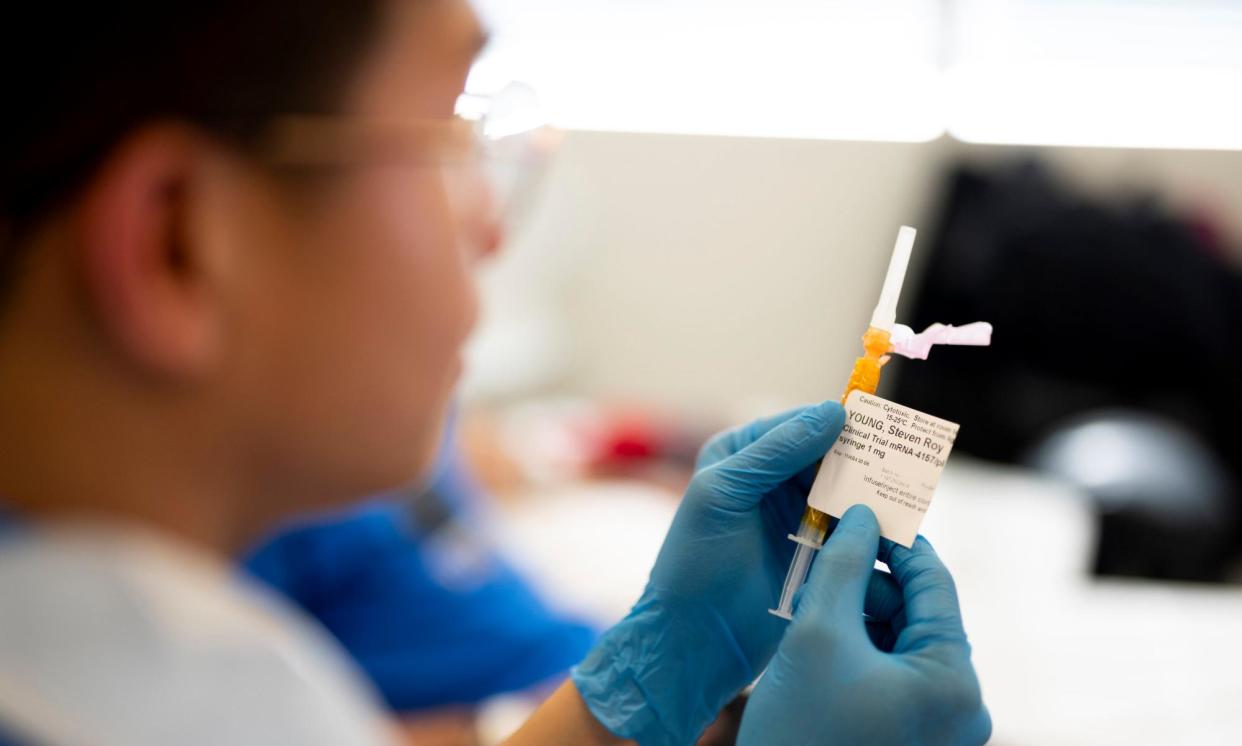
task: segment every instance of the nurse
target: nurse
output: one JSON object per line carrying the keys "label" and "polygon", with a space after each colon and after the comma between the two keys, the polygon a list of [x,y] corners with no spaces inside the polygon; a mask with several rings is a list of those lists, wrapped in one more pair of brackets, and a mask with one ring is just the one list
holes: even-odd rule
{"label": "nurse", "polygon": [[[476,307],[470,269],[501,242],[468,128],[452,115],[483,34],[464,0],[219,0],[209,3],[12,4],[0,13],[6,117],[0,125],[0,490],[8,527],[0,540],[0,731],[15,744],[391,744],[382,710],[347,660],[316,626],[277,599],[239,580],[226,559],[282,518],[416,480],[432,463]],[[764,672],[742,720],[742,744],[983,743],[990,731],[950,575],[925,540],[908,550],[879,541],[875,518],[863,507],[847,512],[817,561],[790,625],[768,615],[812,470],[842,428],[841,407],[825,402],[723,434],[707,445],[642,596],[512,740],[513,744],[690,744],[733,696]],[[872,570],[878,556],[892,573]]]}

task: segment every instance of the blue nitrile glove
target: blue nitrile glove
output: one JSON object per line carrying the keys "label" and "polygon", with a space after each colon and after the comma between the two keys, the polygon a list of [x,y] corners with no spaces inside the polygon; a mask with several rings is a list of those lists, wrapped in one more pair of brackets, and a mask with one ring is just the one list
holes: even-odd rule
{"label": "blue nitrile glove", "polygon": [[[831,744],[882,746],[890,744],[984,744],[991,734],[991,719],[982,702],[952,578],[929,543],[920,535],[911,550],[886,540],[880,549],[879,529],[871,509],[856,505],[846,513],[814,561],[808,581],[798,595],[794,618],[766,673],[757,685],[744,713],[738,743],[744,746]],[[879,584],[872,570],[878,551],[893,573]]]}
{"label": "blue nitrile glove", "polygon": [[841,406],[832,402],[788,412],[715,437],[701,452],[696,473],[677,512],[643,594],[629,615],[606,634],[572,676],[588,707],[606,728],[643,746],[692,744],[731,699],[758,676],[772,655],[787,623],[766,612],[774,605],[795,546],[786,536],[796,531],[817,464],[840,433],[844,417]]}

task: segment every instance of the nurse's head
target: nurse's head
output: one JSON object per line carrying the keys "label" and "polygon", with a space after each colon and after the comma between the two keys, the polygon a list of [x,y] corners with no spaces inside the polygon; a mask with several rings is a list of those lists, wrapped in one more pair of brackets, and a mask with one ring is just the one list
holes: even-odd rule
{"label": "nurse's head", "polygon": [[16,3],[0,12],[5,35],[0,90],[5,98],[0,140],[0,493],[15,503],[130,513],[217,540],[297,509],[329,503],[416,479],[433,460],[448,399],[459,373],[461,347],[476,315],[470,266],[499,240],[487,191],[480,186],[469,135],[451,117],[483,32],[465,0],[218,0],[210,3]]}

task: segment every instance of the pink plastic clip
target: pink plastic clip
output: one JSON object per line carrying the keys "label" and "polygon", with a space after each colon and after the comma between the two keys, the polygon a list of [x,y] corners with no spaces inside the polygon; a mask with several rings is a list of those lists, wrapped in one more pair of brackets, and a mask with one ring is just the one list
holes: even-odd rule
{"label": "pink plastic clip", "polygon": [[936,345],[979,346],[989,346],[993,329],[991,324],[986,322],[976,322],[958,327],[936,323],[917,335],[910,327],[899,324],[894,325],[892,336],[892,353],[912,359],[926,360],[932,347]]}

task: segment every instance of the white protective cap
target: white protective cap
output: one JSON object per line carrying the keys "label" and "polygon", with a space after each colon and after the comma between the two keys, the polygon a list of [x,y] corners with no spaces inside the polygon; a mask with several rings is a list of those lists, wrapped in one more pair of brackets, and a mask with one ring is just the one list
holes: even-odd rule
{"label": "white protective cap", "polygon": [[892,332],[896,321],[896,310],[917,233],[916,229],[908,226],[902,226],[899,231],[896,242],[878,302],[873,312],[870,327]]}

